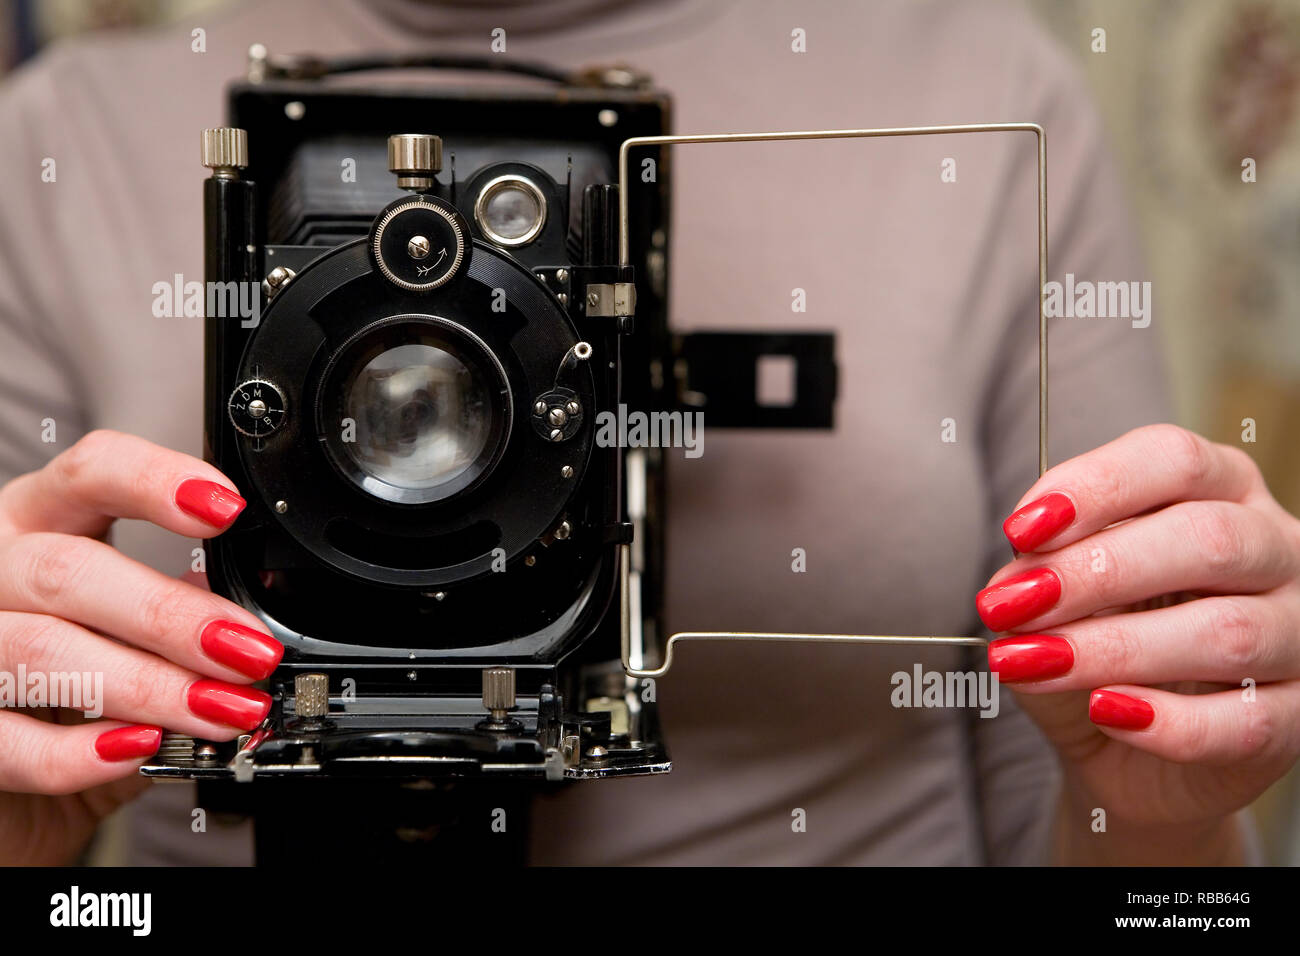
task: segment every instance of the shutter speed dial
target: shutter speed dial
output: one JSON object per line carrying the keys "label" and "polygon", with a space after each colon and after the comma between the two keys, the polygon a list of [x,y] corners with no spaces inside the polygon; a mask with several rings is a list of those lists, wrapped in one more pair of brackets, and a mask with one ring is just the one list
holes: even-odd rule
{"label": "shutter speed dial", "polygon": [[242,383],[235,388],[228,401],[228,414],[235,429],[246,436],[259,439],[270,435],[283,424],[286,414],[286,404],[283,395],[273,383],[264,379],[253,378]]}

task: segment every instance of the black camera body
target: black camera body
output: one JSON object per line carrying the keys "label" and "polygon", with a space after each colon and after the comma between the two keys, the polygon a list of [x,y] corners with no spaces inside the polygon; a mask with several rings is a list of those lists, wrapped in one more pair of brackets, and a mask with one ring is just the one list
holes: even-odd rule
{"label": "black camera body", "polygon": [[[617,262],[616,152],[623,138],[666,131],[669,101],[659,93],[594,88],[499,96],[397,91],[337,92],[314,84],[265,82],[232,90],[231,123],[248,135],[248,169],[207,181],[208,282],[263,282],[266,307],[258,323],[208,316],[205,383],[207,455],[245,491],[250,503],[231,530],[206,543],[211,587],[257,613],[287,649],[269,684],[275,703],[266,730],[238,763],[243,773],[596,776],[669,769],[656,727],[618,665],[619,547],[634,537],[625,501],[625,448],[597,446],[595,415],[623,404],[653,408],[667,403],[649,371],[669,363],[666,321],[666,181],[638,193],[635,274],[658,277],[637,287],[637,318],[591,314],[584,291],[634,280]],[[643,467],[646,497],[660,497],[659,461]],[[399,135],[417,118],[436,126],[437,135]],[[661,561],[661,547],[646,528],[649,559]],[[234,752],[211,761],[218,770],[234,765]]]}
{"label": "black camera body", "polygon": [[[628,676],[629,660],[653,662],[662,638],[666,447],[597,427],[628,414],[709,415],[709,427],[828,427],[835,394],[833,337],[824,333],[671,333],[668,324],[669,173],[667,155],[645,143],[620,205],[620,150],[628,139],[670,133],[670,99],[623,68],[563,76],[531,68],[547,84],[495,89],[413,86],[339,87],[320,80],[333,71],[420,66],[502,70],[502,65],[416,58],[333,63],[290,57],[270,73],[265,60],[230,92],[230,128],[204,131],[206,256],[205,455],[242,489],[249,503],[231,528],[205,544],[206,570],[212,589],[256,613],[287,650],[269,681],[273,709],[261,728],[230,743],[167,735],[146,776],[199,779],[214,804],[231,807],[230,783],[269,778],[264,794],[302,777],[353,785],[375,777],[445,789],[448,781],[576,779],[665,772],[671,769],[656,715],[654,682]],[[774,353],[800,362],[795,399],[782,407],[765,407],[756,396],[756,361]],[[218,306],[253,286],[259,314],[233,315]],[[282,814],[285,800],[253,802]]]}

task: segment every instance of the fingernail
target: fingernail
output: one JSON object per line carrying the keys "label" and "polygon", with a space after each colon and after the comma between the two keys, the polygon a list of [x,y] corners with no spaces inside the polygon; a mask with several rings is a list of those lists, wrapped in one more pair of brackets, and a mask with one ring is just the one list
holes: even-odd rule
{"label": "fingernail", "polygon": [[1069,671],[1074,664],[1074,654],[1070,642],[1059,636],[1040,634],[1014,636],[993,641],[988,646],[989,668],[997,674],[1001,682],[1011,682],[1041,680],[1057,677]]}
{"label": "fingernail", "polygon": [[1061,585],[1056,573],[1049,568],[1040,568],[1026,572],[984,589],[977,596],[977,610],[985,625],[992,631],[1004,631],[1030,620],[1052,607],[1060,597]]}
{"label": "fingernail", "polygon": [[1144,700],[1114,691],[1106,690],[1096,690],[1091,695],[1089,705],[1089,717],[1092,722],[1102,726],[1134,730],[1143,729],[1151,724],[1155,716],[1154,708]]}
{"label": "fingernail", "polygon": [[208,679],[201,679],[192,684],[187,695],[189,708],[197,717],[247,730],[254,728],[266,717],[271,705],[271,696],[261,691]]}
{"label": "fingernail", "polygon": [[134,725],[107,731],[97,736],[94,746],[97,754],[103,760],[113,762],[135,759],[152,755],[158,751],[163,731],[160,727],[151,725]]}
{"label": "fingernail", "polygon": [[270,675],[283,656],[284,646],[273,638],[255,629],[228,620],[217,620],[206,625],[201,634],[201,645],[205,653],[216,662],[231,668],[255,680],[260,680]]}
{"label": "fingernail", "polygon": [[1015,549],[1022,553],[1032,551],[1058,534],[1074,520],[1076,513],[1074,505],[1069,497],[1060,493],[1051,493],[1033,501],[1014,512],[1002,523],[1004,533]]}
{"label": "fingernail", "polygon": [[246,506],[246,501],[233,491],[215,482],[199,479],[188,479],[178,487],[175,497],[176,505],[186,513],[218,528],[226,528]]}

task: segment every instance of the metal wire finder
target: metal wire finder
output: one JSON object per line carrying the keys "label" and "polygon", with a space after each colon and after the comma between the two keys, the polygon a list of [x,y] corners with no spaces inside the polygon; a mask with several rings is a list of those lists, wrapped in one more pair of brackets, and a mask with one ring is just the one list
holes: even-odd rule
{"label": "metal wire finder", "polygon": [[[629,189],[629,153],[633,148],[714,143],[823,140],[997,132],[1031,132],[1036,136],[1038,176],[1039,339],[1039,440],[1038,472],[1040,477],[1048,468],[1048,329],[1043,291],[1047,282],[1047,203],[1045,130],[1036,123],[997,123],[913,127],[654,136],[628,138],[622,143],[619,154],[619,265],[630,266]],[[658,668],[644,668],[643,630],[637,601],[634,615],[634,583],[639,594],[640,572],[632,568],[631,545],[619,545],[620,619],[622,664],[629,678],[656,678],[666,674],[672,663],[674,645],[687,640],[768,641],[805,641],[829,643],[911,645],[986,645],[986,639],[970,636],[881,635],[744,632],[677,632],[668,637],[662,651],[662,662]]]}

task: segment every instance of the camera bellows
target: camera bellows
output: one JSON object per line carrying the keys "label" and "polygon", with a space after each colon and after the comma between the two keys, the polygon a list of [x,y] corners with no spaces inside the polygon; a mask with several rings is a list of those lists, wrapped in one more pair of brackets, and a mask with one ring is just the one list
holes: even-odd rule
{"label": "camera bellows", "polygon": [[301,719],[317,719],[327,717],[329,708],[329,690],[328,675],[321,673],[308,673],[295,676],[295,708],[296,716]]}

